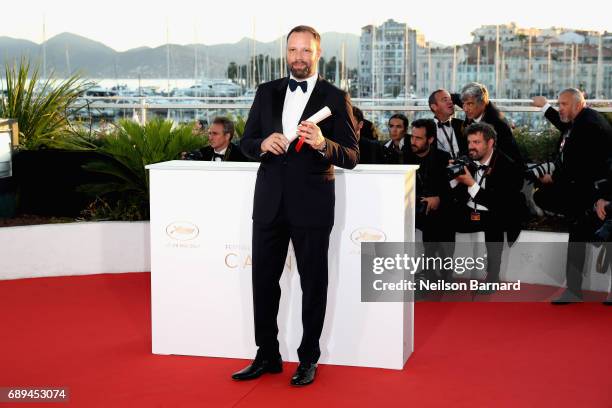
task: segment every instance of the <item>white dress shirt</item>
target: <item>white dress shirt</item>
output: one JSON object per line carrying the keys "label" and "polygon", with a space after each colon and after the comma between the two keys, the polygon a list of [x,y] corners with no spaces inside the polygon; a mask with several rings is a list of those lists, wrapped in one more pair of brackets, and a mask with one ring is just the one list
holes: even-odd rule
{"label": "white dress shirt", "polygon": [[[479,169],[473,177],[475,181],[475,183],[467,189],[468,193],[470,197],[467,203],[469,208],[484,211],[488,211],[488,208],[480,204],[476,203],[476,207],[475,205],[474,198],[477,194],[480,189],[485,187],[486,179],[482,180],[482,184],[480,182],[486,170],[484,169]],[[479,161],[475,163],[480,165],[484,165],[488,166],[491,160],[492,153],[484,162]],[[451,188],[455,188],[458,184],[458,180],[452,179],[450,183]]]}
{"label": "white dress shirt", "polygon": [[[399,146],[399,150],[403,150],[402,149],[404,145],[405,139],[405,135],[401,140],[400,138]],[[390,145],[394,142],[391,140],[390,140],[384,144],[384,147],[389,148],[392,146]]]}
{"label": "white dress shirt", "polygon": [[[474,198],[477,194],[481,188],[485,189],[486,179],[482,180],[484,173],[488,170],[481,169],[476,172],[475,178],[474,176],[475,183],[467,189],[471,199],[468,200],[468,206],[474,209],[484,211],[488,211],[488,208],[480,204],[474,202]],[[480,165],[484,165],[488,167],[491,160],[492,154],[483,162],[476,162]]]}
{"label": "white dress shirt", "polygon": [[[437,142],[438,148],[450,154],[452,159],[458,157],[459,148],[456,135],[452,126],[441,128],[437,126],[440,122],[437,118],[433,118],[436,124],[437,134]],[[452,149],[447,139],[450,138],[452,145]],[[452,120],[449,118],[449,122]]]}
{"label": "white dress shirt", "polygon": [[[223,155],[224,156],[227,150],[227,147],[223,149],[218,151],[214,149],[213,150],[215,154]],[[211,161],[223,161],[222,159],[213,155],[213,157]]]}
{"label": "white dress shirt", "polygon": [[299,86],[292,92],[289,87],[287,87],[284,102],[282,117],[283,134],[290,140],[295,137],[300,120],[309,99],[316,84],[318,76],[317,71],[313,75],[305,79],[297,79],[291,73],[290,78],[299,82],[303,81],[307,81],[307,91],[303,92]]}

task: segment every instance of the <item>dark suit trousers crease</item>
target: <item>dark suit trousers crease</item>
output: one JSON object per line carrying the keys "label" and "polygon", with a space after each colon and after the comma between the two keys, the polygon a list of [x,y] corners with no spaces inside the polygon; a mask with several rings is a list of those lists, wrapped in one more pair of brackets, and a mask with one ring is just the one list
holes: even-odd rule
{"label": "dark suit trousers crease", "polygon": [[277,318],[281,293],[279,282],[284,268],[288,250],[289,239],[293,242],[302,291],[302,313],[303,335],[298,351],[300,361],[306,363],[316,363],[320,356],[319,341],[323,327],[327,301],[329,236],[332,227],[318,228],[293,227],[281,213],[271,224],[253,223],[253,237],[252,270],[255,334],[255,340],[258,347],[258,356],[273,358],[279,356],[278,329]]}
{"label": "dark suit trousers crease", "polygon": [[567,288],[576,293],[581,292],[584,272],[584,267],[586,256],[586,243],[593,241],[595,232],[601,223],[592,212],[587,211],[588,207],[584,203],[576,202],[575,196],[572,192],[554,184],[549,186],[544,186],[534,194],[534,199],[537,205],[544,209],[564,214],[569,225],[569,232],[568,247],[566,261],[566,274]]}
{"label": "dark suit trousers crease", "polygon": [[499,279],[504,241],[504,232],[488,211],[479,211],[481,219],[480,221],[471,221],[470,217],[471,209],[465,205],[464,207],[457,211],[456,222],[457,231],[467,233],[482,231],[485,233],[485,241],[487,257],[487,272],[485,280],[488,282],[497,282]]}

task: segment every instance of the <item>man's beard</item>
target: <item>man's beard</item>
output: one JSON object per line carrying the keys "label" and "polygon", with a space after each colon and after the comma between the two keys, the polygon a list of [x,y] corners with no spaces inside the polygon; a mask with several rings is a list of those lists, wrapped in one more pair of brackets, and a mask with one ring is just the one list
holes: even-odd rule
{"label": "man's beard", "polygon": [[469,150],[468,154],[471,160],[476,161],[477,161],[481,160],[484,156],[484,154],[479,156],[479,153],[475,150]]}
{"label": "man's beard", "polygon": [[421,147],[423,148],[417,148],[419,147],[415,145],[411,145],[411,149],[413,153],[417,154],[421,154],[426,152],[428,149],[428,147],[426,146]]}
{"label": "man's beard", "polygon": [[293,63],[295,64],[297,62],[303,63],[304,67],[299,69],[295,68],[293,64],[290,67],[291,74],[296,78],[299,79],[303,79],[308,78],[311,74],[311,65],[310,65],[304,61],[297,61]]}

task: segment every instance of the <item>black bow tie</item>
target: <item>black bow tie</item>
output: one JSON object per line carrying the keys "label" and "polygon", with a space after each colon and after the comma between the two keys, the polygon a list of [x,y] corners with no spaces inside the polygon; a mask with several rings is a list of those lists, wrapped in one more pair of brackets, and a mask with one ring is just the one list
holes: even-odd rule
{"label": "black bow tie", "polygon": [[298,86],[302,89],[303,93],[307,93],[307,85],[308,87],[307,81],[301,81],[299,82],[294,79],[290,79],[289,82],[289,87],[291,92],[294,92],[297,88]]}
{"label": "black bow tie", "polygon": [[477,171],[485,171],[490,167],[487,165],[480,165],[477,167]]}
{"label": "black bow tie", "polygon": [[443,122],[439,121],[438,123],[438,127],[441,128],[445,127],[443,126],[450,127],[451,127],[451,121],[449,120],[445,122]]}
{"label": "black bow tie", "polygon": [[221,154],[214,152],[213,153],[213,159],[219,158],[224,159],[225,154]]}

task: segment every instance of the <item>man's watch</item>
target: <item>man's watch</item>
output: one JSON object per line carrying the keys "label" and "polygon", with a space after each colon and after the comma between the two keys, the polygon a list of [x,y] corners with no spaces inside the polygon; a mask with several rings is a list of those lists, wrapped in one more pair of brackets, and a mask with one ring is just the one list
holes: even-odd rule
{"label": "man's watch", "polygon": [[326,151],[327,144],[325,138],[324,139],[323,143],[321,147],[316,150],[323,153]]}

